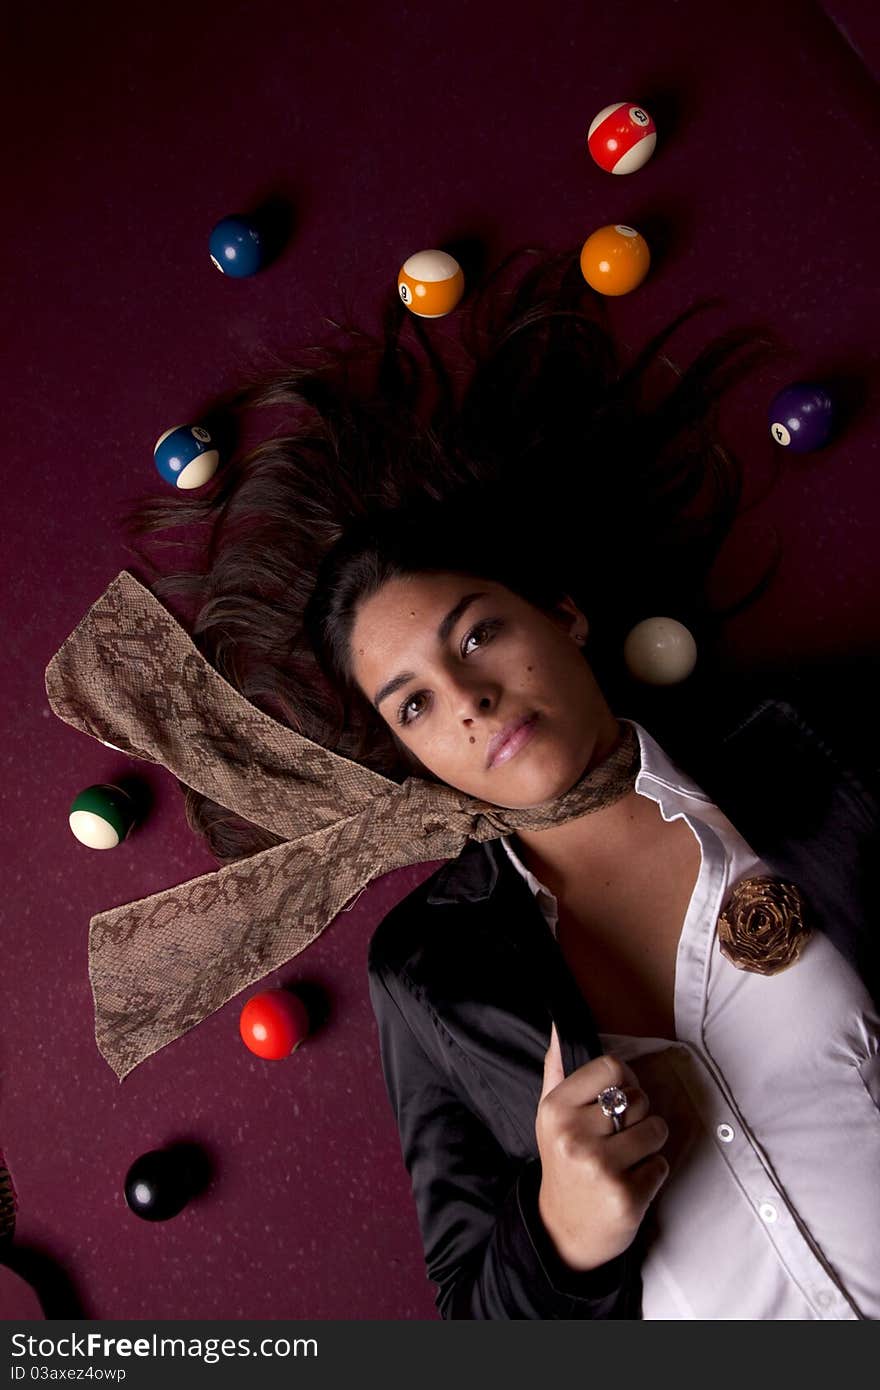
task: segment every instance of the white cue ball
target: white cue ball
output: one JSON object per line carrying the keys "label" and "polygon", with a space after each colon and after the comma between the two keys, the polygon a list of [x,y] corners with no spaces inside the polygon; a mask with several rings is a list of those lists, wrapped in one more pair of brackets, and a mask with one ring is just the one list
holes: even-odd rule
{"label": "white cue ball", "polygon": [[693,636],[684,625],[669,617],[653,617],[641,621],[632,628],[625,641],[623,654],[627,668],[635,678],[647,684],[660,685],[671,685],[685,680],[693,671],[697,658],[697,648]]}

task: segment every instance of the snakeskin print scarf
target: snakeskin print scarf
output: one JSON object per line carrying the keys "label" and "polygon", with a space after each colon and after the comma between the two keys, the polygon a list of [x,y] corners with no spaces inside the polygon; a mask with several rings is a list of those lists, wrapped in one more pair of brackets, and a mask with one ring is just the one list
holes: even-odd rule
{"label": "snakeskin print scarf", "polygon": [[609,805],[631,791],[640,767],[640,746],[633,725],[619,720],[621,739],[607,759],[559,797],[530,808],[504,808],[412,775],[399,784],[304,738],[253,706],[208,663],[184,630],[151,592],[123,570],[91,607],[49,663],[44,676],[50,708],[64,722],[129,755],[163,765],[179,779],[234,812],[284,838],[283,843],[153,895],[100,912],[90,919],[89,964],[98,1048],[121,1081],[137,1065],[303,950],[372,879],[408,864],[456,857],[470,838],[482,842],[524,828],[546,828]]}

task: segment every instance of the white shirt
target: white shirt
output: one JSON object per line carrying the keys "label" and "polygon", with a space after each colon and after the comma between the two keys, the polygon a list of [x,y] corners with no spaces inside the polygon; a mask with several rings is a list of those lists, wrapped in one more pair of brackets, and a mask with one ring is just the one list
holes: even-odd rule
{"label": "white shirt", "polygon": [[[743,878],[770,872],[703,790],[667,757],[652,736],[635,720],[627,720],[638,733],[642,755],[635,790],[658,803],[665,821],[683,818],[700,843],[701,866],[682,927],[675,964],[675,1039],[599,1033],[602,1046],[630,1063],[655,1112],[665,1117],[671,1133],[662,1150],[671,1170],[645,1215],[644,1319],[876,1319],[880,1314],[880,1019],[857,973],[821,931],[816,929],[793,966],[769,977],[737,968],[720,953],[714,926],[733,886]],[[557,927],[557,898],[523,865],[507,835],[500,841],[534,893],[553,935]]]}

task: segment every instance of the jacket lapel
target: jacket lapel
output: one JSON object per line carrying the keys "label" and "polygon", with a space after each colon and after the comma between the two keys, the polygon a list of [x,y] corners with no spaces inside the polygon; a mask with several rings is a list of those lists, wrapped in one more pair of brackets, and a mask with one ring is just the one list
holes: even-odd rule
{"label": "jacket lapel", "polygon": [[[603,1051],[592,1013],[563,957],[559,944],[549,929],[527,883],[513,866],[499,841],[469,842],[458,858],[449,862],[435,877],[427,902],[433,904],[469,903],[474,910],[468,933],[469,949],[502,955],[503,963],[493,974],[491,1006],[520,1017],[528,1010],[539,1031],[549,1035],[550,1018],[555,1021],[566,1075]],[[504,996],[509,985],[516,995],[508,1007]],[[529,1000],[524,999],[519,983],[528,980]]]}

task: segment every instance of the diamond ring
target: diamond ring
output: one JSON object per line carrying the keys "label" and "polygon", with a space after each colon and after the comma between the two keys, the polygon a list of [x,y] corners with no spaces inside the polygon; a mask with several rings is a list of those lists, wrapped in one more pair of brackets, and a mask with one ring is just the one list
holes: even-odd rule
{"label": "diamond ring", "polygon": [[598,1094],[596,1099],[605,1115],[611,1118],[614,1126],[614,1132],[618,1132],[622,1126],[620,1118],[627,1109],[629,1102],[624,1090],[616,1085],[608,1086]]}

